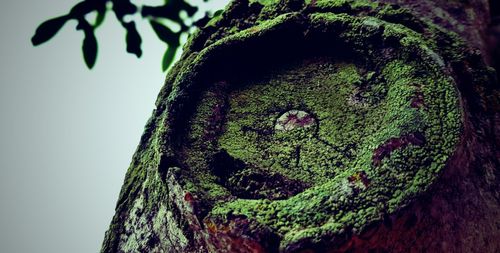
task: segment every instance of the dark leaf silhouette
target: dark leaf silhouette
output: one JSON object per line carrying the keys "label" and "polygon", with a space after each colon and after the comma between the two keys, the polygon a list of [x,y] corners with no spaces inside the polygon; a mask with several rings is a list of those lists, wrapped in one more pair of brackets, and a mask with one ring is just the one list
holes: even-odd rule
{"label": "dark leaf silhouette", "polygon": [[68,20],[68,16],[63,16],[48,20],[41,24],[36,30],[35,34],[31,39],[32,44],[35,46],[39,45],[47,41],[53,37],[62,27]]}
{"label": "dark leaf silhouette", "polygon": [[169,28],[156,21],[152,20],[151,19],[150,23],[153,29],[157,35],[159,39],[166,43],[170,45],[172,43],[178,42],[179,37],[180,36],[169,29]]}
{"label": "dark leaf silhouette", "polygon": [[93,32],[92,33],[86,34],[85,39],[84,39],[82,48],[86,65],[90,69],[94,66],[96,61],[97,55],[98,46],[96,38]]}
{"label": "dark leaf silhouette", "polygon": [[96,28],[100,26],[103,22],[105,18],[106,14],[106,10],[104,7],[103,9],[97,10],[97,14],[95,22],[93,26],[95,27],[93,28]]}
{"label": "dark leaf silhouette", "polygon": [[214,17],[217,17],[221,15],[222,15],[223,11],[224,10],[217,10],[217,12],[216,10],[212,16]]}
{"label": "dark leaf silhouette", "polygon": [[134,54],[139,58],[142,54],[141,46],[142,40],[137,30],[134,22],[128,22],[130,23],[125,23],[123,24],[127,31],[126,39],[127,47],[127,52]]}
{"label": "dark leaf silhouette", "polygon": [[146,17],[161,17],[169,19],[175,21],[179,21],[180,19],[178,12],[174,9],[169,8],[166,6],[144,6],[141,11],[141,14]]}
{"label": "dark leaf silhouette", "polygon": [[162,62],[162,70],[165,71],[168,69],[173,62],[178,46],[174,45],[173,46],[169,45],[163,57]]}
{"label": "dark leaf silhouette", "polygon": [[124,16],[128,14],[133,14],[137,11],[137,7],[128,0],[112,0],[113,4],[113,9],[115,13],[115,14],[119,20],[123,20]]}
{"label": "dark leaf silhouette", "polygon": [[[138,13],[139,11],[143,18],[151,19],[150,23],[155,32],[160,39],[167,44],[168,48],[164,56],[162,66],[165,71],[170,66],[177,50],[180,44],[179,41],[180,35],[189,31],[191,27],[185,24],[179,12],[186,12],[188,17],[193,17],[198,8],[189,4],[186,0],[165,0],[163,5],[159,6],[150,6],[144,5],[139,7],[129,0],[82,0],[73,7],[67,15],[48,20],[40,25],[32,38],[32,43],[36,46],[49,40],[59,31],[66,21],[72,19],[78,21],[77,30],[82,30],[85,36],[82,47],[85,63],[91,69],[95,64],[97,56],[97,41],[94,32],[103,22],[105,18],[108,4],[112,3],[112,11],[115,15],[126,31],[127,52],[131,53],[139,57],[143,54],[141,47],[142,39],[137,29],[135,22],[125,22],[125,16]],[[175,23],[180,26],[180,31],[174,32],[167,27],[156,21],[157,18],[165,18]],[[92,25],[85,19],[86,14],[93,13],[94,11],[97,15]],[[206,23],[207,19],[201,21],[192,23],[193,25]]]}
{"label": "dark leaf silhouette", "polygon": [[165,7],[166,6],[172,9],[174,9],[185,10],[189,16],[191,16],[195,14],[197,12],[198,8],[191,6],[190,4],[183,0],[174,0],[170,1],[166,1]]}
{"label": "dark leaf silhouette", "polygon": [[97,40],[94,33],[94,28],[84,19],[80,19],[77,28],[79,30],[83,30],[85,35],[85,37],[83,41],[82,50],[85,62],[88,68],[91,69],[95,64],[97,57],[98,47]]}

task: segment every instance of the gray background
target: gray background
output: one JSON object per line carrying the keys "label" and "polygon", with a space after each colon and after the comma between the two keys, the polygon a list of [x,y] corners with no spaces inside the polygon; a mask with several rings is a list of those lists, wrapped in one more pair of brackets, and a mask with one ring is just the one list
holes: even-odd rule
{"label": "gray background", "polygon": [[[138,61],[133,55],[125,53],[124,31],[110,12],[96,34],[99,42],[99,53],[96,66],[90,71],[86,68],[81,53],[82,33],[74,30],[76,22],[67,23],[51,41],[36,48],[31,46],[30,39],[37,26],[46,19],[66,13],[78,0],[55,1],[43,0],[2,0],[0,7],[0,119],[0,253],[21,252],[98,252],[105,232],[111,219],[124,176],[148,118],[151,114],[157,94],[163,83],[164,75],[161,71],[161,59],[166,46],[157,39],[145,20],[139,23],[139,30],[143,38],[143,56]],[[224,5],[228,0],[213,0],[210,7],[217,9]],[[163,0],[139,2],[151,4],[162,4]]]}

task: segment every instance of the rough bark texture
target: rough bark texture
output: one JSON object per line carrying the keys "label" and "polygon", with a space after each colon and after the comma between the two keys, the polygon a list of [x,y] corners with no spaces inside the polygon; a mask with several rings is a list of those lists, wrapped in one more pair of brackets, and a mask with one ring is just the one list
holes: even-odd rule
{"label": "rough bark texture", "polygon": [[491,14],[499,14],[497,7],[484,0],[446,1],[407,1],[291,0],[283,1],[235,1],[190,39],[180,60],[169,73],[128,172],[118,202],[115,215],[104,240],[102,252],[500,252],[500,239],[499,89],[495,72],[485,64],[495,64],[496,38],[492,33]]}

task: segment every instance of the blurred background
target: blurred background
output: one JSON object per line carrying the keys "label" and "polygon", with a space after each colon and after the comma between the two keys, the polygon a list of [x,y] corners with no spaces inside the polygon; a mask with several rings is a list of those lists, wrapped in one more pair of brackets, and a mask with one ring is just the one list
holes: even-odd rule
{"label": "blurred background", "polygon": [[[112,13],[95,33],[99,44],[97,63],[91,71],[87,68],[83,59],[81,49],[83,33],[75,31],[76,21],[68,21],[52,40],[38,47],[33,47],[30,41],[38,25],[47,19],[67,13],[79,0],[60,1],[38,0],[19,1],[4,0],[0,9],[0,115],[0,253],[30,252],[98,252],[112,216],[124,176],[140,138],[143,128],[153,109],[155,100],[165,78],[161,64],[166,45],[159,40],[147,22],[138,15],[129,18],[135,20],[143,41],[142,45],[143,55],[139,60],[134,55],[126,53],[125,32]],[[188,2],[200,7],[201,17],[208,9],[213,11],[223,8],[230,0],[212,0],[207,3],[193,0]],[[161,5],[164,0],[148,1],[131,1],[138,4]]]}

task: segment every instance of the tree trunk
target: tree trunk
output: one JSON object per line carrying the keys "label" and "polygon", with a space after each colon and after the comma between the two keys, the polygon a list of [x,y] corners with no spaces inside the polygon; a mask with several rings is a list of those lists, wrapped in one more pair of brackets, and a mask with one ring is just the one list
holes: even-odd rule
{"label": "tree trunk", "polygon": [[189,39],[181,59],[169,73],[126,176],[113,219],[104,241],[101,252],[500,252],[500,169],[498,149],[499,137],[499,91],[495,71],[486,64],[495,65],[498,40],[490,33],[491,14],[500,13],[485,0],[445,1],[386,0],[382,1],[322,0],[262,0],[258,1],[236,1]]}

